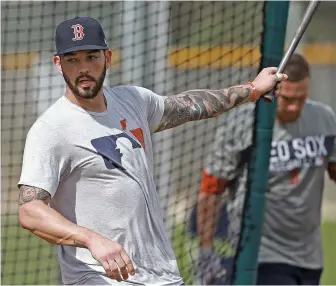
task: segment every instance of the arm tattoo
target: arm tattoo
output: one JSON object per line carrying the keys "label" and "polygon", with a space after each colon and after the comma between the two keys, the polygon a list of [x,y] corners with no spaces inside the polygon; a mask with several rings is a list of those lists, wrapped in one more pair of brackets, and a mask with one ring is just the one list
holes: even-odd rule
{"label": "arm tattoo", "polygon": [[23,205],[24,204],[35,200],[39,200],[43,201],[46,205],[50,202],[51,198],[50,194],[46,191],[40,188],[33,187],[25,185],[21,185],[20,187],[19,200],[19,206]]}
{"label": "arm tattoo", "polygon": [[83,244],[75,240],[73,242],[73,246],[76,247],[85,248],[87,247]]}
{"label": "arm tattoo", "polygon": [[218,90],[190,90],[174,96],[166,97],[164,103],[164,112],[163,117],[157,130],[155,131],[160,131],[174,127],[190,121],[205,119],[214,117],[236,106],[249,101],[253,91],[251,87],[247,85],[242,85],[238,86],[234,86],[226,89]]}

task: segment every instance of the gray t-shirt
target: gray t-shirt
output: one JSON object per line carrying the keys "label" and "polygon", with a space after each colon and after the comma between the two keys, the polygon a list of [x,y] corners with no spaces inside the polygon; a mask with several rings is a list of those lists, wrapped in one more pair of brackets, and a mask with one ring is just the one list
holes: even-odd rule
{"label": "gray t-shirt", "polygon": [[[52,197],[51,206],[71,222],[90,229],[120,243],[125,249],[134,263],[136,274],[127,280],[131,284],[178,285],[182,283],[174,254],[164,230],[163,220],[158,197],[153,179],[153,158],[151,134],[158,126],[163,115],[164,107],[163,98],[145,88],[126,86],[121,86],[113,88],[104,87],[104,94],[107,101],[107,110],[101,113],[89,112],[72,103],[64,96],[51,106],[35,123],[29,131],[26,142],[21,177],[19,183],[41,188],[49,192]],[[58,246],[58,252],[63,281],[67,284],[111,284],[117,282],[105,277],[105,270],[92,256],[88,249],[65,246]]]}
{"label": "gray t-shirt", "polygon": [[[299,118],[295,123],[283,125],[275,123],[273,134],[269,173],[269,190],[266,196],[265,218],[259,256],[259,262],[279,262],[302,267],[315,269],[323,267],[323,256],[320,225],[321,221],[321,207],[324,184],[324,175],[328,162],[336,162],[336,115],[329,106],[308,99]],[[236,218],[241,218],[242,203],[244,198],[247,169],[244,165],[244,161],[251,146],[253,130],[254,103],[237,108],[221,118],[222,122],[217,131],[215,142],[206,162],[206,171],[212,175],[232,181],[236,180],[236,184],[230,188],[231,200],[228,205],[229,225],[230,234],[236,237],[240,227],[240,221]]]}

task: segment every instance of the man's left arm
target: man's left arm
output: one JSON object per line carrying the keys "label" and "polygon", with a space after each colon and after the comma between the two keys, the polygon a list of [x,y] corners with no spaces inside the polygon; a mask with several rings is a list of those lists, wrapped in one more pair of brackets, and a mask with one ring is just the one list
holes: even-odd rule
{"label": "man's left arm", "polygon": [[190,121],[200,120],[215,117],[241,104],[257,100],[262,95],[273,89],[278,82],[287,78],[287,76],[282,74],[279,76],[276,75],[277,68],[270,67],[262,70],[251,84],[234,86],[218,90],[210,90],[206,89],[198,90],[190,90],[177,95],[165,97],[164,100],[164,111],[163,116],[159,125],[155,132],[164,130],[175,127]]}
{"label": "man's left arm", "polygon": [[[336,184],[336,134],[335,134],[333,147],[332,152],[329,158],[328,163],[327,169],[329,176],[329,178],[335,182]],[[335,118],[335,124],[336,122],[336,116]]]}
{"label": "man's left arm", "polygon": [[241,86],[234,86],[226,89],[218,90],[190,90],[174,96],[165,97],[164,102],[164,113],[158,129],[155,131],[161,131],[175,127],[190,121],[200,120],[214,117],[240,104],[250,101],[253,93],[252,87],[248,85],[243,85]]}
{"label": "man's left arm", "polygon": [[329,162],[328,165],[328,172],[330,179],[334,181],[336,184],[336,162]]}
{"label": "man's left arm", "polygon": [[331,153],[328,159],[328,164],[327,169],[329,176],[329,178],[335,182],[336,184],[336,114],[332,108],[328,106],[327,109],[327,111],[329,112],[325,113],[331,115],[329,116],[331,124],[331,126],[329,130],[333,130],[334,140],[332,147]]}

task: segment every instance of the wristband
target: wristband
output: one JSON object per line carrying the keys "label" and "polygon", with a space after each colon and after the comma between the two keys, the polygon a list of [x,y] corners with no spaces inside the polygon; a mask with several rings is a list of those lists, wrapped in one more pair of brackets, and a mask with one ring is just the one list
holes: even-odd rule
{"label": "wristband", "polygon": [[256,102],[258,100],[258,96],[255,86],[252,82],[248,82],[247,85],[248,85],[252,88],[253,92],[251,97],[251,101],[254,102]]}

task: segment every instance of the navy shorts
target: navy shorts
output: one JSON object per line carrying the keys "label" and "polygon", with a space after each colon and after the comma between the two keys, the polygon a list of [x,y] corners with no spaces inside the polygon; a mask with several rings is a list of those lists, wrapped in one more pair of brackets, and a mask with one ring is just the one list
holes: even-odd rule
{"label": "navy shorts", "polygon": [[257,278],[257,285],[319,285],[321,276],[323,271],[322,269],[309,269],[298,267],[292,266],[287,264],[279,263],[260,263],[258,267]]}

